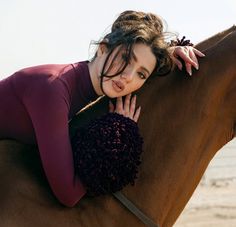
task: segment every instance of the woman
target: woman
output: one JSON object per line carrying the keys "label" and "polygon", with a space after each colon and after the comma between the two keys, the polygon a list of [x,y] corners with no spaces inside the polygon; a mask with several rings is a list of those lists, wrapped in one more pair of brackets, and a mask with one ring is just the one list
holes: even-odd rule
{"label": "woman", "polygon": [[[197,56],[205,56],[193,47],[183,47],[179,46],[169,47],[164,40],[163,24],[159,17],[153,14],[133,11],[124,11],[114,22],[110,33],[105,36],[98,46],[98,50],[92,60],[74,64],[58,65],[41,65],[20,70],[4,80],[0,81],[0,139],[11,138],[26,143],[38,145],[41,159],[46,176],[53,192],[59,201],[66,206],[72,207],[85,195],[86,189],[79,179],[74,176],[74,165],[68,127],[68,121],[83,107],[101,95],[106,95],[111,98],[117,97],[116,107],[110,102],[109,112],[115,112],[137,122],[140,114],[141,108],[136,109],[136,97],[131,97],[131,93],[140,88],[149,78],[159,74],[165,74],[171,70],[173,61],[181,70],[182,64],[178,57],[182,58],[185,63],[187,72],[191,75],[191,67],[198,69]],[[123,104],[121,96],[126,96]]]}

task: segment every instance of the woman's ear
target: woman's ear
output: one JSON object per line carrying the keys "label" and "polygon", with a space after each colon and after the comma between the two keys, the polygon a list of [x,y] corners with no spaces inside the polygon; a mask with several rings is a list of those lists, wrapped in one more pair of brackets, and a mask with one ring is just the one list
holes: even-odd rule
{"label": "woman's ear", "polygon": [[[98,57],[104,54],[105,52],[106,54],[108,50],[106,44],[104,43],[100,43],[98,47],[97,54]],[[107,42],[107,40],[104,41]]]}

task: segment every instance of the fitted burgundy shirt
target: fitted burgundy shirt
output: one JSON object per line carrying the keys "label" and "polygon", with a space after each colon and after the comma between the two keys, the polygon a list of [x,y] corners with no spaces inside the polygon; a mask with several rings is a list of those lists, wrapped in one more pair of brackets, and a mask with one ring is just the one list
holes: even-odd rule
{"label": "fitted burgundy shirt", "polygon": [[86,191],[80,180],[74,176],[74,166],[72,150],[69,135],[68,121],[82,108],[90,102],[95,100],[98,96],[93,88],[88,69],[87,61],[71,64],[55,64],[35,66],[23,69],[0,81],[0,139],[11,138],[29,144],[37,144],[39,149],[40,155],[44,170],[51,188],[58,200],[66,206],[74,206],[86,192]]}

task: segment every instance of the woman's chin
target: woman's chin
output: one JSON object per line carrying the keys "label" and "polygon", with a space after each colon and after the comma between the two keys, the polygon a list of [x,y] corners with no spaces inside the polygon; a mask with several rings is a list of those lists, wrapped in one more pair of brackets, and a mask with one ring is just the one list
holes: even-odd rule
{"label": "woman's chin", "polygon": [[122,96],[118,94],[105,94],[110,98],[117,98]]}
{"label": "woman's chin", "polygon": [[115,90],[111,89],[107,90],[109,89],[104,89],[104,92],[106,95],[107,96],[110,98],[116,98],[121,97],[125,95],[127,95],[123,92],[116,92]]}

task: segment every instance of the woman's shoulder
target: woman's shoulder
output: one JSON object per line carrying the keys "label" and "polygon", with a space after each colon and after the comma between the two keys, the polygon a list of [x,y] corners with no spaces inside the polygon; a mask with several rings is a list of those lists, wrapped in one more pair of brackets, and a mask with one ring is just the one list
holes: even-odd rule
{"label": "woman's shoulder", "polygon": [[24,68],[16,72],[11,76],[13,81],[15,85],[29,86],[30,85],[31,87],[35,85],[40,86],[38,85],[51,86],[58,83],[59,80],[60,82],[60,77],[67,72],[71,71],[73,69],[72,68],[71,64],[45,64],[43,65],[32,66],[30,67]]}
{"label": "woman's shoulder", "polygon": [[59,76],[64,72],[70,69],[71,69],[71,64],[41,64],[43,65],[39,65],[27,67],[20,70],[15,73],[14,72],[15,77],[19,77],[19,79],[28,79],[32,78],[33,79],[44,78],[48,78],[50,77],[55,78]]}
{"label": "woman's shoulder", "polygon": [[40,65],[24,68],[18,71],[12,75],[12,82],[17,94],[24,97],[34,93],[41,94],[48,94],[48,95],[52,93],[56,94],[61,93],[64,97],[64,95],[68,96],[68,95],[64,93],[68,93],[67,89],[64,84],[60,78],[63,74],[69,71],[72,67],[68,64],[47,64],[43,65]]}

